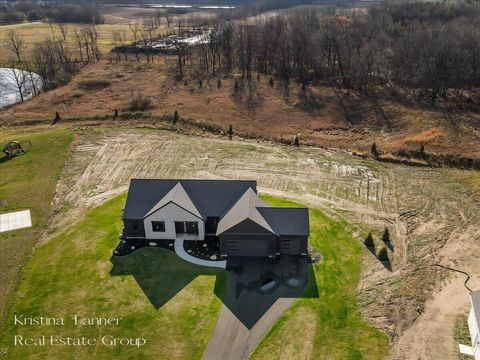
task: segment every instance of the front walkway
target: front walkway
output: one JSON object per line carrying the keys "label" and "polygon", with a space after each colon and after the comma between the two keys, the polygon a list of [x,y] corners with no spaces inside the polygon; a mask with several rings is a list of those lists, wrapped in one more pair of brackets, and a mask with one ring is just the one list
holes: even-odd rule
{"label": "front walkway", "polygon": [[184,239],[176,239],[174,246],[175,251],[178,256],[188,262],[202,266],[214,267],[219,268],[226,269],[226,261],[213,261],[200,259],[190,255],[185,251],[184,246]]}

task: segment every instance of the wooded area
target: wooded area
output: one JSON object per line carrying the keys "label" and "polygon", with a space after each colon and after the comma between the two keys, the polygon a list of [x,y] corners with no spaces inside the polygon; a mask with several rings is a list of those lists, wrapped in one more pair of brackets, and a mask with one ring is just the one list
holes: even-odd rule
{"label": "wooded area", "polygon": [[284,80],[296,79],[305,85],[323,80],[341,84],[346,88],[356,89],[367,93],[376,85],[392,86],[396,85],[428,92],[433,104],[439,95],[446,96],[449,90],[459,91],[480,86],[480,8],[479,4],[411,3],[386,3],[380,6],[370,8],[366,13],[353,11],[341,15],[333,9],[319,12],[309,11],[299,11],[259,20],[254,24],[239,22],[225,22],[214,24],[209,43],[201,46],[199,68],[206,73],[230,72],[237,68],[245,79],[251,78],[253,73],[275,76]]}
{"label": "wooded area", "polygon": [[[340,10],[333,8],[319,8],[287,12],[268,17],[261,16],[239,19],[230,19],[220,16],[205,19],[173,17],[167,12],[155,12],[155,16],[130,24],[129,30],[115,31],[112,36],[116,46],[109,56],[110,61],[124,59],[128,61],[128,53],[134,54],[137,62],[141,61],[140,55],[144,54],[147,62],[154,62],[154,54],[161,54],[154,45],[162,35],[161,26],[166,25],[167,33],[181,35],[193,29],[201,29],[207,38],[193,45],[180,38],[173,40],[173,50],[165,54],[177,56],[177,78],[182,78],[188,69],[197,79],[212,77],[219,78],[237,72],[246,80],[262,75],[281,80],[287,85],[292,81],[299,81],[304,91],[307,86],[321,82],[369,94],[380,86],[395,97],[399,88],[406,89],[435,103],[438,98],[453,95],[465,102],[473,101],[468,91],[480,87],[480,4],[406,3],[387,2],[364,10]],[[45,89],[67,82],[79,62],[98,61],[101,57],[98,46],[99,38],[95,21],[74,28],[75,40],[74,48],[66,46],[66,28],[63,22],[50,22],[53,38],[37,44],[30,59],[22,59],[24,48],[21,37],[12,32],[8,37],[6,46],[14,53],[18,62],[10,67],[24,67],[41,75]]]}
{"label": "wooded area", "polygon": [[67,23],[90,23],[93,21],[98,24],[104,21],[103,17],[101,16],[97,7],[92,4],[87,4],[83,2],[79,5],[71,4],[46,4],[41,6],[37,2],[27,1],[20,1],[11,6],[0,6],[0,23],[16,23],[26,21],[49,21]]}

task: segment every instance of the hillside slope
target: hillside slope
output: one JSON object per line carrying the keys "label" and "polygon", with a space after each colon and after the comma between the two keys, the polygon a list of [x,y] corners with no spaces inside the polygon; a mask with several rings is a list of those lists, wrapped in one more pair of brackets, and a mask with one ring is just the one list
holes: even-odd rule
{"label": "hillside slope", "polygon": [[[365,151],[369,151],[371,143],[376,142],[380,150],[417,149],[423,144],[428,152],[480,157],[480,113],[473,103],[468,109],[453,102],[440,102],[437,108],[380,93],[368,97],[360,93],[341,91],[326,84],[308,87],[303,94],[298,84],[292,83],[288,86],[276,80],[272,89],[268,78],[262,77],[249,83],[233,77],[222,78],[219,85],[217,78],[199,80],[194,74],[179,83],[174,80],[175,59],[162,58],[153,64],[122,63],[114,64],[103,61],[85,66],[68,85],[42,94],[27,102],[0,111],[0,124],[20,123],[29,120],[51,119],[57,110],[63,118],[104,117],[113,114],[115,108],[121,113],[128,111],[132,97],[136,93],[140,93],[152,99],[152,106],[146,113],[171,114],[177,110],[181,116],[215,124],[226,130],[232,125],[235,132],[244,136],[291,140],[299,132],[301,142],[322,146]],[[90,84],[103,83],[100,87],[88,86],[88,80]],[[139,122],[143,116],[137,116]]]}

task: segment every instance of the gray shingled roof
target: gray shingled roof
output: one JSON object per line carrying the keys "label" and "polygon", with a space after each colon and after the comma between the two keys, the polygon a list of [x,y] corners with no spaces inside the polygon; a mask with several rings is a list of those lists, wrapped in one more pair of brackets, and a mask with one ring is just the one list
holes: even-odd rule
{"label": "gray shingled roof", "polygon": [[476,291],[469,294],[471,295],[472,305],[476,317],[477,323],[478,324],[480,325],[480,291]]}
{"label": "gray shingled roof", "polygon": [[256,192],[256,181],[230,180],[191,180],[161,179],[131,179],[127,200],[124,208],[123,219],[137,220],[143,219],[148,212],[179,182],[203,218],[207,216],[219,217],[223,216],[238,199],[251,187]]}
{"label": "gray shingled roof", "polygon": [[[195,215],[205,220],[207,216],[219,217],[220,221],[217,230],[217,236],[247,220],[252,221],[266,231],[281,236],[309,236],[309,216],[307,208],[283,208],[271,207],[259,198],[256,193],[256,181],[224,180],[184,180],[132,179],[129,190],[124,210],[123,219],[140,220],[171,202],[176,204]],[[251,227],[256,225],[247,225]]]}
{"label": "gray shingled roof", "polygon": [[258,210],[264,219],[268,222],[275,233],[280,236],[309,236],[309,215],[308,208],[294,208],[272,207],[259,207]]}
{"label": "gray shingled roof", "polygon": [[218,224],[217,231],[217,236],[245,220],[249,219],[262,227],[272,233],[275,233],[269,224],[262,216],[257,209],[257,207],[266,207],[269,205],[257,197],[257,195],[250,187],[221,219]]}

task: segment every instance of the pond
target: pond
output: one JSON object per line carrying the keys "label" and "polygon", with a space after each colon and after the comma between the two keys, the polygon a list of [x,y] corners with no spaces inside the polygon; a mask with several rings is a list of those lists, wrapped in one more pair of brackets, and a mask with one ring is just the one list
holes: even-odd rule
{"label": "pond", "polygon": [[37,93],[42,90],[42,84],[40,76],[35,73],[30,73],[22,70],[10,68],[0,68],[0,108],[20,102],[21,98],[19,87],[21,88],[23,99],[27,100],[35,95],[34,88]]}

